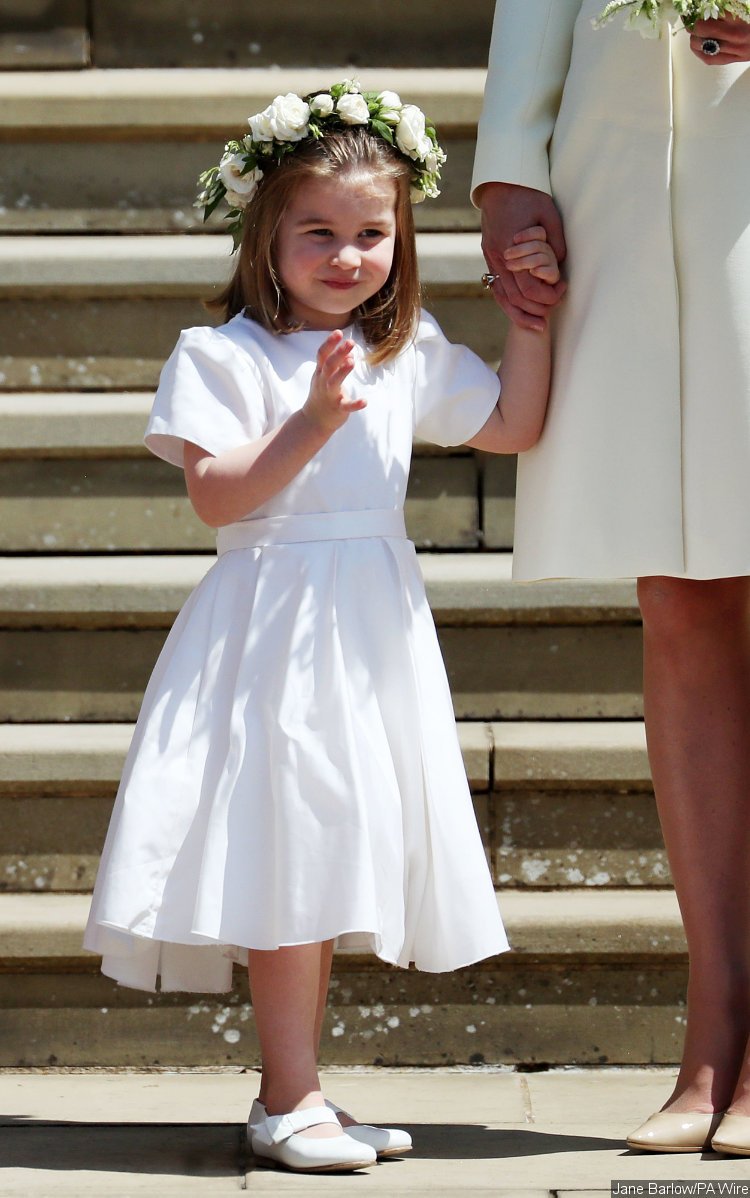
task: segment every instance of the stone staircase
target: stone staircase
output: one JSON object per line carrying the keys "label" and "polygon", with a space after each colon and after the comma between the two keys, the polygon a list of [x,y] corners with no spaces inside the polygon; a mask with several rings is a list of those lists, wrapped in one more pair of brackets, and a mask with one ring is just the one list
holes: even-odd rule
{"label": "stone staircase", "polygon": [[[80,948],[81,929],[121,765],[149,670],[178,608],[211,563],[212,534],[191,515],[179,472],[149,456],[139,443],[158,372],[181,327],[208,321],[200,300],[227,276],[229,244],[218,220],[199,228],[191,205],[195,175],[217,155],[226,136],[279,91],[302,91],[356,72],[365,87],[392,87],[430,112],[450,153],[444,195],[416,209],[427,303],[450,335],[495,362],[501,351],[502,322],[478,282],[483,269],[475,216],[466,199],[492,8],[491,0],[465,0],[460,6],[363,0],[355,9],[339,0],[320,7],[284,0],[265,16],[237,0],[218,5],[202,0],[48,0],[24,26],[23,11],[1,31],[0,136],[4,166],[0,183],[0,976],[0,1065],[245,1065],[258,1059],[245,982],[239,971],[232,996],[146,995],[113,987]],[[410,481],[407,511],[445,655],[477,816],[515,952],[446,977],[392,970],[367,957],[337,956],[322,1057],[329,1063],[452,1064],[664,1063],[677,1059],[682,1031],[686,953],[654,809],[640,713],[640,627],[632,584],[563,582],[513,587],[510,582],[514,465],[512,461],[419,445]]]}

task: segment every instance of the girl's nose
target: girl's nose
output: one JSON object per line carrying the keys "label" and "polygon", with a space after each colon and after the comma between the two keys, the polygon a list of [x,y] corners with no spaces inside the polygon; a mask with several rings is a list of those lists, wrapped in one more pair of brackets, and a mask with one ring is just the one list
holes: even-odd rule
{"label": "girl's nose", "polygon": [[344,269],[356,269],[360,264],[361,260],[361,256],[356,247],[350,244],[346,244],[338,247],[333,256],[333,262],[337,264]]}

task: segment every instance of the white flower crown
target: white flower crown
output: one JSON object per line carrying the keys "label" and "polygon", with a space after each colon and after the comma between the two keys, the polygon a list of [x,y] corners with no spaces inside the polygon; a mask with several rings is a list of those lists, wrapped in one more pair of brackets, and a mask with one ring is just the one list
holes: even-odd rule
{"label": "white flower crown", "polygon": [[229,206],[228,218],[236,249],[241,238],[244,213],[253,198],[267,166],[279,162],[305,138],[320,139],[329,131],[355,126],[366,126],[400,152],[412,165],[411,198],[414,203],[439,195],[438,183],[446,155],[438,143],[435,130],[417,106],[403,103],[394,91],[363,92],[357,80],[345,80],[324,91],[303,98],[293,93],[277,96],[265,110],[248,118],[251,132],[241,139],[228,142],[220,162],[201,174],[198,181],[200,190],[194,206],[204,210],[205,221],[224,199]]}

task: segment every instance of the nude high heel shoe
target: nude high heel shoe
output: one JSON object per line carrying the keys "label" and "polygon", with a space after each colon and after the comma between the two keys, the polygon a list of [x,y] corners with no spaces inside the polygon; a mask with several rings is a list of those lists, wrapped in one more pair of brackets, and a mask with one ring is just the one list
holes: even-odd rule
{"label": "nude high heel shoe", "polygon": [[750,1156],[750,1117],[738,1113],[728,1112],[724,1116],[711,1142],[714,1151],[727,1155]]}
{"label": "nude high heel shoe", "polygon": [[632,1149],[642,1151],[673,1153],[701,1152],[710,1147],[712,1136],[722,1120],[723,1112],[704,1113],[695,1111],[677,1112],[664,1111],[655,1113],[640,1127],[627,1137],[627,1144]]}

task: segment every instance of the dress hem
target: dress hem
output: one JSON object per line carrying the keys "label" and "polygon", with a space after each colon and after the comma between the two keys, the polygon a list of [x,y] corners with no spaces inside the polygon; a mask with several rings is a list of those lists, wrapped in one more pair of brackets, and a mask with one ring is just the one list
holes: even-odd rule
{"label": "dress hem", "polygon": [[[86,937],[83,946],[85,951],[102,958],[102,973],[128,988],[157,992],[156,982],[162,975],[158,969],[151,984],[147,984],[144,975],[142,985],[129,982],[122,982],[115,971],[117,962],[130,962],[153,946],[172,945],[187,948],[215,950],[227,961],[243,965],[242,956],[254,947],[232,944],[206,938],[177,940],[165,940],[146,935],[141,935],[111,923],[101,923],[96,925],[93,935]],[[477,949],[475,954],[466,959],[462,957],[438,966],[420,964],[413,958],[406,960],[382,949],[382,938],[379,932],[359,928],[343,930],[331,935],[296,941],[286,941],[273,946],[263,945],[259,951],[275,951],[284,947],[294,947],[351,937],[362,938],[362,944],[335,945],[336,951],[353,955],[360,953],[372,954],[385,964],[402,969],[414,968],[420,972],[440,974],[464,968],[512,950],[507,938],[501,935],[495,938],[495,942]],[[120,953],[90,947],[97,940],[99,931],[105,934],[109,930],[131,941],[131,951]],[[226,993],[233,987],[229,986],[217,987],[207,986],[205,993]],[[184,992],[200,993],[200,989],[184,988]],[[174,988],[162,984],[161,989],[172,992]]]}

